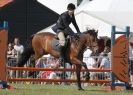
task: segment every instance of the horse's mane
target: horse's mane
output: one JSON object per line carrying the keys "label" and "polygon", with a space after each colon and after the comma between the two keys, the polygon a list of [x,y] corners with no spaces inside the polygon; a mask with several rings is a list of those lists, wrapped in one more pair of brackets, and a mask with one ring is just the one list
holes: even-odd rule
{"label": "horse's mane", "polygon": [[87,31],[83,32],[83,34],[88,34],[89,32],[90,35],[97,36],[97,31],[93,29],[89,30],[85,30]]}
{"label": "horse's mane", "polygon": [[81,33],[82,34],[77,34],[78,37],[79,35],[78,39],[77,37],[72,37],[72,40],[71,41],[76,45],[80,44],[79,43],[79,41],[80,36],[84,35],[85,34],[89,34],[97,37],[97,32],[94,31],[97,31],[93,29],[91,30],[87,30]]}

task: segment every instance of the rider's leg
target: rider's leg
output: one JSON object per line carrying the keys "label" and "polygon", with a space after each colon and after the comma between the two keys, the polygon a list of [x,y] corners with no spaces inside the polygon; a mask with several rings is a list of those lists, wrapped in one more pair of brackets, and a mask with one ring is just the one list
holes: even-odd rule
{"label": "rider's leg", "polygon": [[63,32],[59,32],[58,35],[59,41],[61,46],[60,47],[61,49],[59,61],[62,63],[64,60],[64,55],[65,49],[64,51],[65,47],[65,36]]}

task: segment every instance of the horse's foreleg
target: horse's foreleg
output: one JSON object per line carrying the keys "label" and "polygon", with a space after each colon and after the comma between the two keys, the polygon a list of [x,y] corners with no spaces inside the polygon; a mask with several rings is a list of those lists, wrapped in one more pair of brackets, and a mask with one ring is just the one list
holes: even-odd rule
{"label": "horse's foreleg", "polygon": [[76,72],[77,80],[78,90],[84,90],[81,86],[80,73],[81,69],[81,65],[77,64],[79,65],[76,65]]}
{"label": "horse's foreleg", "polygon": [[89,80],[90,78],[90,73],[87,67],[86,63],[82,62],[82,64],[81,64],[87,71],[85,75],[86,80]]}
{"label": "horse's foreleg", "polygon": [[75,64],[76,62],[76,65],[80,65],[84,67],[87,71],[85,75],[87,81],[88,80],[90,79],[90,73],[87,67],[86,63],[83,62],[76,58],[74,59],[73,60]]}

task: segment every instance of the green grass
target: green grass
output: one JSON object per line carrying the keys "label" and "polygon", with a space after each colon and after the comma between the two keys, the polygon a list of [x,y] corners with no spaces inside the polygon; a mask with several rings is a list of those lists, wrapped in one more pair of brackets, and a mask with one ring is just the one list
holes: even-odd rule
{"label": "green grass", "polygon": [[78,91],[76,86],[72,85],[73,86],[56,85],[39,85],[35,84],[33,85],[29,84],[31,85],[25,84],[26,85],[22,84],[15,84],[14,86],[17,88],[14,90],[0,90],[0,95],[133,95],[133,91],[113,91],[107,92],[102,89],[102,87],[92,86],[90,86],[84,87],[85,91]]}

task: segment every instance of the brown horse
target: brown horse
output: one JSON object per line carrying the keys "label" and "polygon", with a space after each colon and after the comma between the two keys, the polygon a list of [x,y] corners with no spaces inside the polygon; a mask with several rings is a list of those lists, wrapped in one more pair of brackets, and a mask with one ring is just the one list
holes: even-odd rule
{"label": "brown horse", "polygon": [[[70,40],[69,40],[67,45],[65,57],[65,62],[63,63],[69,62],[67,63],[75,64],[76,66],[77,79],[78,87],[79,90],[83,90],[82,86],[81,88],[80,73],[82,65],[86,70],[87,68],[86,64],[82,61],[83,57],[84,50],[88,47],[95,53],[97,52],[98,48],[97,32],[94,30],[88,30],[80,34],[78,38],[72,37],[70,37]],[[42,32],[44,33],[39,33],[32,36],[31,43],[31,45],[27,48],[25,49],[20,58],[18,63],[16,64],[19,66],[23,66],[32,54],[34,54],[35,59],[37,59],[41,57],[46,54],[50,54],[55,57],[57,58],[61,55],[60,54],[59,50],[55,49],[56,48],[52,45],[55,43],[53,42],[57,40],[57,39],[54,34],[47,32]],[[89,79],[89,72],[90,71],[86,72],[86,79]]]}
{"label": "brown horse", "polygon": [[111,38],[104,36],[103,36],[99,38],[98,41],[99,50],[99,54],[104,51],[105,47],[108,47],[111,51]]}

